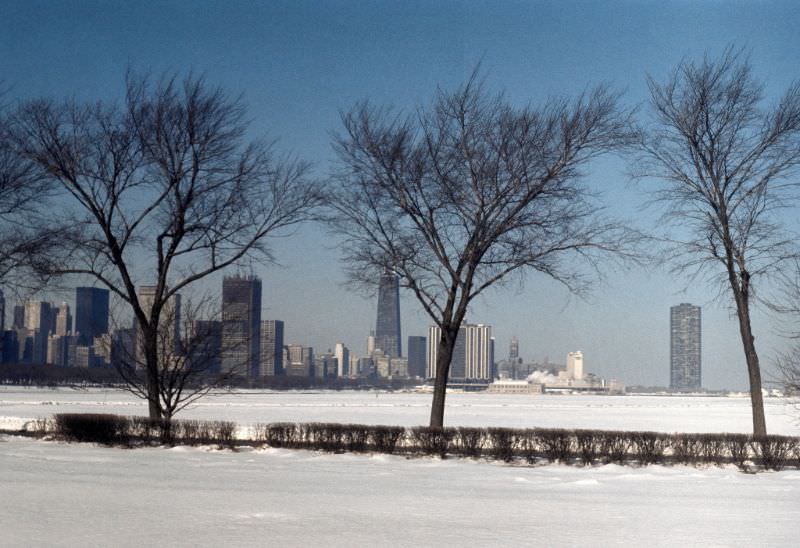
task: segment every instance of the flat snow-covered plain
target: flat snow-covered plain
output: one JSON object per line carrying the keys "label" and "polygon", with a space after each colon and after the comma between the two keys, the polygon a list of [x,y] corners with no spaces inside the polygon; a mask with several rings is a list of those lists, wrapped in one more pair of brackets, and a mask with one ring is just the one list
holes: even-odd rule
{"label": "flat snow-covered plain", "polygon": [[[474,393],[453,393],[447,395],[446,424],[468,426],[551,427],[697,432],[750,432],[752,427],[749,397],[611,396],[585,395],[513,395]],[[245,426],[261,422],[324,422],[386,424],[410,426],[428,424],[431,394],[343,391],[295,392],[241,391],[203,398],[177,417],[210,420],[229,420]],[[94,412],[145,415],[148,409],[142,400],[120,390],[34,389],[4,386],[0,390],[0,428],[19,428],[28,420],[63,412]],[[765,402],[768,428],[771,433],[800,435],[800,412],[785,399],[767,398]]]}
{"label": "flat snow-covered plain", "polygon": [[0,546],[575,546],[796,546],[800,519],[800,470],[745,475],[734,468],[645,467],[635,468],[610,465],[587,468],[553,465],[530,467],[461,459],[404,458],[399,456],[338,454],[273,449],[222,451],[200,448],[148,448],[128,450],[0,436]]}
{"label": "flat snow-covered plain", "polygon": [[[405,458],[400,456],[342,454],[272,449],[148,448],[129,450],[0,436],[0,546],[178,546],[796,546],[800,519],[800,470],[746,474],[732,467],[576,467],[549,465],[532,467],[466,459]],[[751,424],[748,398],[628,396],[523,396],[449,393],[445,422],[451,425],[636,429],[667,431],[748,432]],[[186,418],[231,420],[243,425],[279,421],[320,421],[415,425],[427,423],[430,394],[351,392],[243,392],[207,398],[180,415]],[[109,390],[47,390],[0,387],[0,428],[19,428],[30,419],[60,412],[100,412],[145,415],[146,405],[124,392]],[[774,433],[800,435],[797,410],[783,399],[766,400],[768,427]]]}

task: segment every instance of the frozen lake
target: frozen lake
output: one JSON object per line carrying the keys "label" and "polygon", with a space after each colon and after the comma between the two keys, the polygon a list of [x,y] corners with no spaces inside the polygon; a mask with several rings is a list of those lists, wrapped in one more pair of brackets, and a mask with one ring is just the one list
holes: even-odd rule
{"label": "frozen lake", "polygon": [[[448,393],[445,423],[454,426],[554,427],[697,432],[749,432],[752,428],[749,397],[615,396],[583,395],[512,395],[477,393]],[[431,395],[418,393],[356,392],[290,392],[243,391],[206,397],[177,417],[211,420],[229,420],[245,426],[260,422],[325,422],[411,425],[423,425],[428,423]],[[52,390],[0,386],[0,427],[18,428],[27,420],[63,412],[96,412],[143,415],[147,412],[146,403],[123,391],[96,389],[85,391],[63,388]],[[765,402],[768,428],[771,433],[800,435],[800,412],[785,399],[767,398]]]}

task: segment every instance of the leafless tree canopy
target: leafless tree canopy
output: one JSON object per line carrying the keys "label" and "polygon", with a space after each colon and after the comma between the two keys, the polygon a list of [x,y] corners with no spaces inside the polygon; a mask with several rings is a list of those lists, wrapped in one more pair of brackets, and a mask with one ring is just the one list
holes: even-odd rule
{"label": "leafless tree canopy", "polygon": [[[156,344],[159,370],[157,379],[162,419],[169,420],[177,413],[211,392],[225,389],[229,382],[235,378],[247,376],[249,363],[245,361],[222,368],[221,363],[226,344],[232,344],[223,340],[220,306],[216,300],[206,297],[181,300],[177,306],[173,304],[164,308],[161,315]],[[125,382],[128,391],[141,398],[148,399],[147,348],[142,331],[131,329],[124,333],[129,337],[126,341],[119,341],[115,347],[120,354],[113,356],[116,368]]]}
{"label": "leafless tree canopy", "polygon": [[53,226],[52,219],[42,217],[35,212],[46,203],[48,196],[46,185],[38,175],[32,162],[16,154],[9,133],[9,119],[3,99],[3,90],[0,88],[0,282],[12,283],[17,287],[22,286],[26,289],[35,289],[42,283],[43,279],[31,275],[41,271],[54,244],[53,234],[57,232]]}
{"label": "leafless tree canopy", "polygon": [[580,181],[581,171],[593,157],[618,148],[630,138],[627,115],[620,113],[617,95],[600,86],[571,101],[554,99],[539,107],[514,108],[504,97],[488,95],[475,75],[454,93],[439,92],[433,104],[409,116],[393,115],[389,110],[362,103],[343,116],[344,131],[334,141],[341,164],[332,189],[333,226],[345,239],[345,260],[354,281],[374,284],[383,270],[395,271],[442,331],[431,425],[441,427],[446,384],[452,348],[470,302],[485,290],[524,268],[540,271],[576,290],[583,281],[570,257],[579,256],[593,263],[600,251],[619,251],[623,229],[601,218],[598,207]]}
{"label": "leafless tree canopy", "polygon": [[[247,140],[244,106],[200,78],[166,79],[153,83],[146,78],[129,74],[124,104],[31,101],[22,105],[12,119],[11,132],[16,153],[37,166],[39,175],[53,188],[72,198],[64,210],[76,230],[63,238],[64,260],[54,273],[92,276],[129,304],[147,343],[148,396],[152,416],[159,416],[157,345],[161,313],[171,297],[200,279],[247,258],[268,258],[267,237],[308,218],[318,199],[317,190],[308,176],[308,164],[275,154],[269,142]],[[140,297],[138,285],[156,286],[145,304]]]}
{"label": "leafless tree canopy", "polygon": [[660,178],[663,182],[658,198],[666,205],[665,220],[678,226],[670,254],[678,271],[706,271],[719,276],[719,280],[730,290],[737,313],[750,378],[755,434],[766,435],[761,396],[760,369],[750,323],[750,307],[753,302],[756,279],[774,272],[795,253],[792,235],[779,222],[778,210],[792,203],[797,180],[792,178],[800,161],[800,84],[791,86],[776,106],[764,108],[763,87],[754,77],[750,66],[741,53],[730,48],[718,59],[705,58],[700,64],[683,60],[663,84],[649,78],[654,116],[653,124],[643,134],[638,162],[639,176]]}

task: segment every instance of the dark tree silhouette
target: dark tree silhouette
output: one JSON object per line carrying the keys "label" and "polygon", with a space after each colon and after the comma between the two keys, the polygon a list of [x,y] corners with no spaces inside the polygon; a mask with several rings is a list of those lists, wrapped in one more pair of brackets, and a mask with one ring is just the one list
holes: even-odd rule
{"label": "dark tree silhouette", "polygon": [[602,218],[598,205],[580,182],[581,170],[596,156],[617,149],[629,140],[628,116],[618,108],[618,96],[603,87],[592,89],[574,100],[549,100],[540,107],[515,108],[504,97],[488,95],[475,73],[467,83],[452,93],[439,92],[432,104],[409,116],[396,115],[363,102],[342,117],[344,131],[334,139],[341,166],[331,182],[332,227],[344,238],[344,253],[350,276],[356,283],[373,284],[386,269],[398,273],[402,286],[410,290],[441,331],[430,421],[432,427],[442,427],[446,389],[454,345],[471,301],[489,288],[527,270],[540,272],[577,291],[585,287],[586,273],[571,258],[582,259],[594,265],[601,252],[619,252],[629,234],[617,224]]}
{"label": "dark tree silhouette", "polygon": [[711,272],[730,293],[737,316],[748,371],[752,403],[754,435],[764,436],[767,432],[763,406],[761,371],[751,324],[751,308],[756,300],[755,290],[758,280],[779,270],[785,261],[793,256],[793,236],[780,224],[778,211],[791,203],[796,182],[791,177],[800,163],[800,85],[793,84],[775,106],[763,108],[763,86],[754,78],[750,65],[740,52],[729,47],[719,59],[705,57],[701,63],[683,60],[662,84],[648,78],[654,120],[642,135],[636,176],[658,178],[663,184],[657,197],[665,206],[664,223],[672,223],[677,229],[670,239],[673,248],[664,254],[672,259],[676,272]]}
{"label": "dark tree silhouette", "polygon": [[[308,164],[275,154],[270,143],[248,139],[244,106],[201,78],[189,76],[181,81],[169,77],[154,84],[144,77],[128,75],[124,104],[30,101],[20,106],[9,127],[16,153],[37,166],[39,176],[64,195],[64,210],[76,231],[62,240],[65,251],[62,264],[50,270],[53,274],[90,276],[131,307],[138,329],[144,364],[145,386],[138,392],[148,400],[150,416],[159,419],[170,412],[170,401],[162,389],[170,368],[159,361],[159,339],[163,318],[172,298],[196,282],[245,259],[269,259],[268,238],[308,218],[318,201],[317,189],[308,176]],[[141,291],[143,284],[149,286],[146,297]]]}

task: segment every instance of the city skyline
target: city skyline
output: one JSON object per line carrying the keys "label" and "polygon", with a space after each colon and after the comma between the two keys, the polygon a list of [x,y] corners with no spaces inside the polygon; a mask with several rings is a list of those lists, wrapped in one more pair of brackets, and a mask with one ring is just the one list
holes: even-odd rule
{"label": "city skyline", "polygon": [[[88,3],[77,9],[49,4],[50,17],[40,17],[41,3],[6,5],[0,27],[3,33],[0,68],[10,92],[9,99],[41,96],[114,99],[122,95],[125,64],[155,74],[193,69],[235,94],[241,92],[255,122],[254,132],[268,131],[281,149],[312,160],[320,178],[331,172],[330,132],[340,130],[338,112],[365,98],[403,108],[429,102],[438,87],[456,86],[480,63],[491,90],[504,89],[515,103],[538,102],[550,94],[573,97],[589,86],[604,81],[626,91],[625,102],[646,109],[646,73],[660,80],[683,58],[700,59],[706,51],[716,55],[733,40],[749,50],[756,75],[765,79],[770,100],[794,78],[799,39],[794,29],[795,13],[793,3],[735,4],[722,17],[716,4],[603,4],[515,4],[504,11],[474,2],[369,6],[299,4],[293,11],[274,6],[212,5],[201,11],[177,4],[158,6],[144,3],[122,7]],[[603,265],[606,276],[583,301],[570,295],[565,289],[534,274],[479,299],[467,316],[492,325],[499,348],[507,348],[510,337],[518,337],[521,356],[528,360],[557,359],[571,348],[583,348],[598,373],[634,384],[668,385],[669,339],[664,310],[679,300],[700,303],[706,316],[704,383],[708,388],[744,388],[747,374],[727,302],[715,302],[716,287],[702,280],[693,284],[662,269],[621,270],[615,265]],[[360,355],[365,334],[374,327],[374,297],[362,298],[346,290],[335,244],[318,226],[306,226],[272,246],[278,267],[255,267],[265,284],[276,289],[262,315],[285,319],[287,339],[324,349],[343,339]],[[610,210],[649,226],[656,216],[640,208],[647,198],[647,188],[627,186],[624,160],[609,159],[594,165],[587,182],[606,196]],[[779,323],[762,312],[754,317],[757,339],[766,357],[786,346]],[[402,333],[424,336],[429,320],[412,298],[401,292]],[[28,70],[32,66],[48,66],[47,74]],[[147,281],[147,267],[142,264],[139,279]],[[176,50],[168,45],[177,37],[183,45]],[[200,288],[215,288],[219,277]]]}

